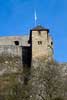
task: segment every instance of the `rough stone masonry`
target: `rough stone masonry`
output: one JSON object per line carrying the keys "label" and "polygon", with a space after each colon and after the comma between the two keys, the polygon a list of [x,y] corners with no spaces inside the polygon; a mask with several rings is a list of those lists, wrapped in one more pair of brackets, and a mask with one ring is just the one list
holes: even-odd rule
{"label": "rough stone masonry", "polygon": [[43,56],[48,58],[52,58],[53,56],[53,42],[52,38],[49,34],[49,29],[47,29],[39,25],[34,28],[30,30],[30,34],[27,36],[14,36],[0,37],[0,55],[16,56],[22,57],[22,62],[25,64],[29,64],[29,67],[33,59],[41,57],[43,57]]}

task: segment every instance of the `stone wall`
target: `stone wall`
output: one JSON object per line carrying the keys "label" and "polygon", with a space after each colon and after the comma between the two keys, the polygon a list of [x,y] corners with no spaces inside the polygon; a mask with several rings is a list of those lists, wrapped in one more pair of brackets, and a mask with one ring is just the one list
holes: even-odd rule
{"label": "stone wall", "polygon": [[41,33],[38,32],[40,31],[32,31],[32,57],[44,56],[48,56],[48,46],[47,35],[47,31],[41,31]]}
{"label": "stone wall", "polygon": [[22,48],[19,46],[12,46],[6,45],[8,46],[2,45],[0,47],[0,55],[4,55],[5,57],[5,55],[14,56],[21,56],[22,54]]}
{"label": "stone wall", "polygon": [[51,36],[49,34],[48,37],[48,55],[49,57],[53,57],[53,40]]}
{"label": "stone wall", "polygon": [[0,37],[0,46],[3,45],[7,45],[5,46],[10,45],[16,46],[14,45],[16,45],[15,41],[18,41],[18,46],[24,46],[28,45],[28,35],[24,36],[6,36]]}
{"label": "stone wall", "polygon": [[51,36],[49,36],[48,32],[50,32],[46,29],[42,29],[42,27],[39,27],[39,28],[35,30],[34,28],[34,30],[30,30],[30,37],[29,39],[29,35],[23,36],[5,36],[7,37],[3,36],[5,37],[0,37],[0,55],[4,55],[15,56],[20,56],[25,60],[27,60],[25,62],[27,63],[29,59],[44,57],[47,58],[49,55],[51,57],[53,54],[53,47],[52,43],[53,43]]}

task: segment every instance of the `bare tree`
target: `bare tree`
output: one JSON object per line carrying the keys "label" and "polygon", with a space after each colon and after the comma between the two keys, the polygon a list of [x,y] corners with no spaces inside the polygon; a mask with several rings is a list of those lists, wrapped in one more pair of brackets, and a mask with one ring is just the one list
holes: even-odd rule
{"label": "bare tree", "polygon": [[32,99],[30,100],[35,100],[33,99],[38,100],[54,100],[52,99],[59,97],[57,98],[63,97],[63,92],[64,88],[63,90],[64,86],[62,76],[62,70],[59,65],[60,64],[55,63],[51,63],[53,64],[47,62],[46,64],[44,60],[40,60],[42,61],[37,62],[38,67],[34,68],[35,67],[35,63],[34,66],[32,68],[32,77],[30,81],[30,82],[32,85],[32,91],[31,93],[32,97],[31,95]]}

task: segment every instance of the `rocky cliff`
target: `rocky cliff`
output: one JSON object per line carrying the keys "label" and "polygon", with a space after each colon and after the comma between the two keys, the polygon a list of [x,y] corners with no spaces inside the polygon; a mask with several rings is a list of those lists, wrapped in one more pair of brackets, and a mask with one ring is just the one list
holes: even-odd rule
{"label": "rocky cliff", "polygon": [[7,57],[0,57],[0,100],[67,100],[67,65],[66,63],[62,64],[58,63],[54,61],[48,61],[44,59],[46,58],[38,59],[37,59],[33,61],[33,65],[30,67],[26,65],[24,67],[21,62],[21,58],[17,57],[9,57],[5,56]]}

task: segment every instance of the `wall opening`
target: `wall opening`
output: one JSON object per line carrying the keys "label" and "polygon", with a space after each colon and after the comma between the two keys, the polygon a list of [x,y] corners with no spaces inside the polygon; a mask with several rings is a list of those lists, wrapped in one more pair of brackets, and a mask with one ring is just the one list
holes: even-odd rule
{"label": "wall opening", "polygon": [[41,35],[41,31],[38,31],[38,34]]}
{"label": "wall opening", "polygon": [[42,41],[38,41],[38,45],[42,45]]}
{"label": "wall opening", "polygon": [[19,45],[19,41],[14,41],[15,45]]}
{"label": "wall opening", "polygon": [[51,45],[53,45],[53,42],[51,42]]}

